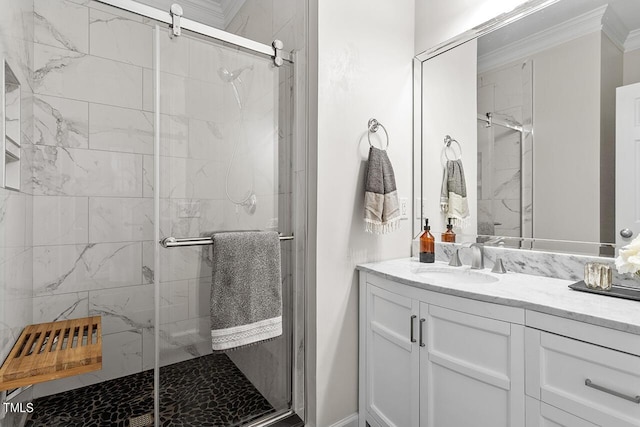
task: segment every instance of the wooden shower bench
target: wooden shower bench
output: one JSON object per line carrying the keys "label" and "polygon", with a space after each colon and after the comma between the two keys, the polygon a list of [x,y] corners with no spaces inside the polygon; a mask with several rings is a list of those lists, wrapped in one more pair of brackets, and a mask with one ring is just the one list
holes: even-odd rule
{"label": "wooden shower bench", "polygon": [[23,331],[0,369],[0,391],[13,389],[29,385],[76,375],[102,369],[102,343],[101,316],[94,316],[62,321],[29,325]]}

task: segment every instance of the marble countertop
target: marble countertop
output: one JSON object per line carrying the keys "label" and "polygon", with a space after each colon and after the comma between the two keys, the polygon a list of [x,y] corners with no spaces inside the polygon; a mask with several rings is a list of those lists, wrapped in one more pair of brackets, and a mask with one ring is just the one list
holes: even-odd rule
{"label": "marble countertop", "polygon": [[[522,308],[640,335],[640,302],[627,300],[575,291],[568,288],[574,281],[515,273],[499,274],[491,273],[489,269],[481,270],[483,274],[497,278],[497,281],[490,283],[459,283],[449,280],[441,281],[436,278],[428,279],[420,274],[420,270],[431,268],[441,269],[449,267],[443,261],[430,264],[421,263],[415,258],[398,259],[358,265],[357,269],[400,283],[432,291],[498,304]],[[469,269],[469,265],[455,268],[461,272]]]}

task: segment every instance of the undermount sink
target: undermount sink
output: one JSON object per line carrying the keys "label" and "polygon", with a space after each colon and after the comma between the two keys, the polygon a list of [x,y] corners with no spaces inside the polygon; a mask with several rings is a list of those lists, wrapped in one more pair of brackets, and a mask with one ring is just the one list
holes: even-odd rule
{"label": "undermount sink", "polygon": [[483,272],[462,267],[461,268],[449,267],[420,267],[414,272],[417,274],[426,279],[432,279],[434,284],[442,283],[453,284],[457,283],[458,284],[484,284],[497,282],[499,278]]}

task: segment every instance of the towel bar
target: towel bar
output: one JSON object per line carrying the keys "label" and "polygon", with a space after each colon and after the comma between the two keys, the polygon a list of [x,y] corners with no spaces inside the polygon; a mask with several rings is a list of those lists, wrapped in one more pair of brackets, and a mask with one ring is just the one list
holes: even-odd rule
{"label": "towel bar", "polygon": [[[182,238],[168,237],[161,240],[160,243],[164,248],[179,247],[190,246],[194,246],[213,245],[212,237],[204,237]],[[293,235],[288,236],[284,236],[280,235],[279,237],[280,241],[286,241],[295,239]]]}

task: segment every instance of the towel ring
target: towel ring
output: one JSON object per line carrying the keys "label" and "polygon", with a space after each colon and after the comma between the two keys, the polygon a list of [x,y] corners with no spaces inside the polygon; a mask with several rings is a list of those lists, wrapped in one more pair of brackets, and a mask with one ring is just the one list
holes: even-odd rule
{"label": "towel ring", "polygon": [[367,134],[368,140],[370,147],[373,147],[373,145],[370,138],[371,133],[376,133],[380,127],[384,130],[386,137],[386,146],[384,149],[385,152],[388,149],[389,145],[389,135],[385,127],[379,122],[374,118],[371,118],[368,122],[368,132]]}
{"label": "towel ring", "polygon": [[[444,149],[444,154],[447,160],[457,160],[461,159],[462,153],[461,145],[460,144],[457,140],[453,139],[450,135],[446,135],[444,139],[445,148]],[[457,155],[455,149],[451,146],[452,142],[456,144],[458,148],[458,153]],[[453,154],[454,158],[452,159],[450,158],[448,154],[448,150],[450,150]]]}

